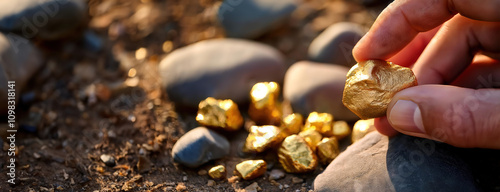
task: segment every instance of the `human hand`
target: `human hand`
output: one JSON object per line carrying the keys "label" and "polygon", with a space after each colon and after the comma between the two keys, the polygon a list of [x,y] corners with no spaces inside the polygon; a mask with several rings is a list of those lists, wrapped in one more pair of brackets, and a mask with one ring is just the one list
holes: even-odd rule
{"label": "human hand", "polygon": [[358,43],[353,50],[354,58],[358,61],[373,59],[387,60],[405,66],[412,66],[420,86],[408,88],[396,94],[389,105],[386,117],[376,119],[376,126],[378,131],[389,136],[395,135],[398,131],[405,134],[442,141],[458,147],[469,147],[500,148],[500,90],[495,88],[500,88],[500,15],[498,11],[500,7],[500,1],[496,0],[473,1],[469,0],[403,0],[393,2],[381,13],[370,30]]}

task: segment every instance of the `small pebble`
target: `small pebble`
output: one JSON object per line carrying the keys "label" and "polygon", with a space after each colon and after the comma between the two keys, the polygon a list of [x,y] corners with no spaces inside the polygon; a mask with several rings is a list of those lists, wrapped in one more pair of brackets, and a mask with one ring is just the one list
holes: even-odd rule
{"label": "small pebble", "polygon": [[302,183],[305,181],[301,178],[295,177],[292,178],[292,183],[297,184]]}
{"label": "small pebble", "polygon": [[287,183],[286,185],[285,183],[284,188],[289,188],[290,187]]}
{"label": "small pebble", "polygon": [[102,154],[100,157],[100,159],[104,162],[106,166],[112,167],[115,166],[115,158],[113,156],[106,154]]}
{"label": "small pebble", "polygon": [[208,180],[207,185],[208,186],[213,186],[217,183],[213,180]]}
{"label": "small pebble", "polygon": [[258,184],[259,183],[255,182],[247,186],[244,190],[247,192],[257,192],[261,190],[262,190]]}
{"label": "small pebble", "polygon": [[182,180],[184,181],[188,181],[188,177],[187,176],[183,176]]}
{"label": "small pebble", "polygon": [[228,179],[229,184],[230,183],[234,183],[238,181],[239,179],[239,177],[237,176],[233,176],[229,178]]}
{"label": "small pebble", "polygon": [[187,189],[187,188],[184,183],[178,183],[177,187],[176,185],[176,190],[179,191],[183,191]]}
{"label": "small pebble", "polygon": [[274,169],[270,172],[269,179],[276,180],[283,178],[285,176],[285,172],[279,169]]}
{"label": "small pebble", "polygon": [[207,170],[202,170],[204,169],[198,171],[198,175],[202,176],[203,175],[207,175],[208,171],[207,173]]}

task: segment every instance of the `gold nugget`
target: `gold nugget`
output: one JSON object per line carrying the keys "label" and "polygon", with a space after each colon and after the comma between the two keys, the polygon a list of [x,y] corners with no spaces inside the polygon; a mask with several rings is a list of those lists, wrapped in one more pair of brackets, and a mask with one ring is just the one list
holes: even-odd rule
{"label": "gold nugget", "polygon": [[312,149],[301,136],[295,135],[291,135],[286,138],[283,142],[281,146],[278,151],[279,162],[283,167],[286,172],[293,173],[302,173],[314,170],[318,163],[316,155]]}
{"label": "gold nugget", "polygon": [[319,132],[313,129],[308,129],[310,130],[305,130],[299,133],[298,135],[302,137],[313,150],[313,152],[316,148],[316,145],[321,141],[323,137],[322,136]]}
{"label": "gold nugget", "polygon": [[208,173],[211,178],[214,179],[218,180],[223,179],[226,177],[226,170],[224,166],[223,165],[219,165],[211,168]]}
{"label": "gold nugget", "polygon": [[272,125],[268,125],[264,126],[251,126],[250,131],[245,143],[243,150],[245,152],[255,152],[259,153],[269,148],[274,147],[280,144],[287,135],[282,129]]}
{"label": "gold nugget", "polygon": [[246,180],[250,180],[258,177],[262,175],[266,172],[267,166],[266,162],[263,160],[248,160],[240,163],[236,165],[236,171],[242,178]]}
{"label": "gold nugget", "polygon": [[306,121],[304,128],[304,130],[308,130],[312,129],[317,131],[323,135],[328,137],[333,136],[332,125],[333,120],[333,116],[332,115],[328,113],[323,113],[313,112],[311,113],[310,113]]}
{"label": "gold nugget", "polygon": [[367,134],[375,130],[374,121],[374,119],[369,119],[365,120],[359,120],[354,124],[352,133],[351,138],[352,143],[353,143],[361,139]]}
{"label": "gold nugget", "polygon": [[281,105],[278,100],[279,96],[279,85],[275,82],[262,82],[254,85],[251,90],[250,94],[251,102],[249,109],[249,115],[251,119],[255,121],[259,125],[279,125],[281,122],[281,118],[282,114],[281,109]]}
{"label": "gold nugget", "polygon": [[211,127],[221,128],[230,131],[236,131],[241,127],[243,123],[243,119],[237,105],[231,100],[217,100],[209,96],[208,98],[201,102],[200,102],[197,116],[196,117],[197,122],[204,126]]}
{"label": "gold nugget", "polygon": [[335,121],[333,125],[333,136],[337,138],[339,140],[344,138],[350,134],[351,132],[351,130],[347,122],[343,121]]}
{"label": "gold nugget", "polygon": [[295,134],[299,133],[303,126],[303,117],[301,114],[297,113],[294,113],[287,116],[283,119],[283,124],[285,128],[286,131],[290,134]]}
{"label": "gold nugget", "polygon": [[362,119],[374,118],[384,116],[386,115],[386,111],[389,103],[395,94],[403,89],[417,85],[417,81],[411,69],[394,64],[393,63],[380,60],[370,60],[361,62],[353,66],[348,73],[343,95],[343,104]]}
{"label": "gold nugget", "polygon": [[319,161],[324,165],[327,165],[337,157],[340,153],[340,152],[337,139],[335,137],[331,137],[329,138],[323,138],[323,140],[317,144],[317,153]]}

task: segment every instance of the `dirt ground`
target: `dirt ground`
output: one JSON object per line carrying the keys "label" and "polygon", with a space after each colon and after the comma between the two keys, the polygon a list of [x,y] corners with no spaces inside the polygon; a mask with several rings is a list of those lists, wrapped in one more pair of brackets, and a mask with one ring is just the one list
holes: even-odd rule
{"label": "dirt ground", "polygon": [[[76,37],[53,42],[35,42],[47,56],[45,65],[33,78],[25,90],[17,110],[19,121],[22,126],[17,136],[17,184],[9,187],[6,174],[0,174],[0,191],[174,191],[178,189],[184,191],[237,191],[255,182],[265,191],[310,191],[314,177],[322,171],[321,167],[312,173],[299,175],[287,174],[285,178],[271,182],[266,175],[252,181],[217,181],[214,186],[207,187],[209,176],[202,172],[217,164],[226,164],[229,178],[233,175],[234,165],[248,158],[262,158],[268,161],[270,167],[280,167],[273,152],[253,157],[238,153],[247,133],[243,130],[230,137],[232,146],[231,155],[196,169],[190,169],[174,164],[170,155],[173,144],[188,130],[197,126],[194,120],[195,111],[176,108],[161,89],[157,72],[157,67],[162,58],[175,49],[206,39],[225,37],[215,21],[215,6],[221,1],[213,0],[89,0],[88,40]],[[369,27],[381,6],[368,9],[353,1],[331,0],[305,0],[287,21],[256,40],[274,46],[287,56],[287,64],[306,59],[307,49],[314,37],[331,24],[341,21],[351,21]],[[99,159],[103,153],[116,157],[116,166],[107,166]],[[7,156],[5,143],[1,156],[0,166],[6,171]],[[1,123],[0,128],[2,134],[6,133],[7,124]],[[298,178],[305,182],[295,182]]]}

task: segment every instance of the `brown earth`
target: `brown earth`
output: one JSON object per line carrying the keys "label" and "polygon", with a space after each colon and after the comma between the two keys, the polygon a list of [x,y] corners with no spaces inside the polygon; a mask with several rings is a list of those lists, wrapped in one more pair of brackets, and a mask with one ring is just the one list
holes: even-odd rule
{"label": "brown earth", "polygon": [[[47,63],[31,80],[20,105],[16,109],[18,121],[36,128],[36,132],[21,131],[16,135],[17,153],[17,181],[15,186],[8,186],[6,174],[0,174],[0,191],[176,191],[238,191],[255,182],[265,191],[311,191],[314,177],[321,172],[321,167],[312,173],[299,175],[287,174],[285,178],[272,182],[267,175],[251,181],[216,181],[215,186],[207,186],[209,176],[197,172],[218,164],[226,165],[229,177],[233,176],[234,165],[245,159],[264,157],[272,167],[280,167],[273,152],[256,156],[238,154],[247,133],[243,130],[231,136],[231,155],[196,169],[190,169],[174,164],[170,155],[173,144],[188,130],[197,126],[194,120],[195,111],[177,109],[160,88],[157,67],[161,59],[173,50],[205,39],[225,37],[215,21],[215,6],[221,2],[214,0],[89,0],[89,27],[102,41],[102,50],[97,52],[85,48],[82,38],[70,38],[54,42],[36,42],[47,54]],[[319,33],[331,24],[341,21],[351,21],[369,27],[380,7],[367,9],[352,1],[332,0],[305,0],[288,20],[257,40],[276,47],[286,55],[288,66],[296,61],[306,59],[308,45]],[[116,158],[116,167],[106,166],[100,159],[100,154],[108,154]],[[2,172],[6,171],[8,146],[4,142],[4,150],[0,153]],[[0,124],[1,134],[6,134],[7,124]],[[305,182],[292,182],[301,177]]]}

